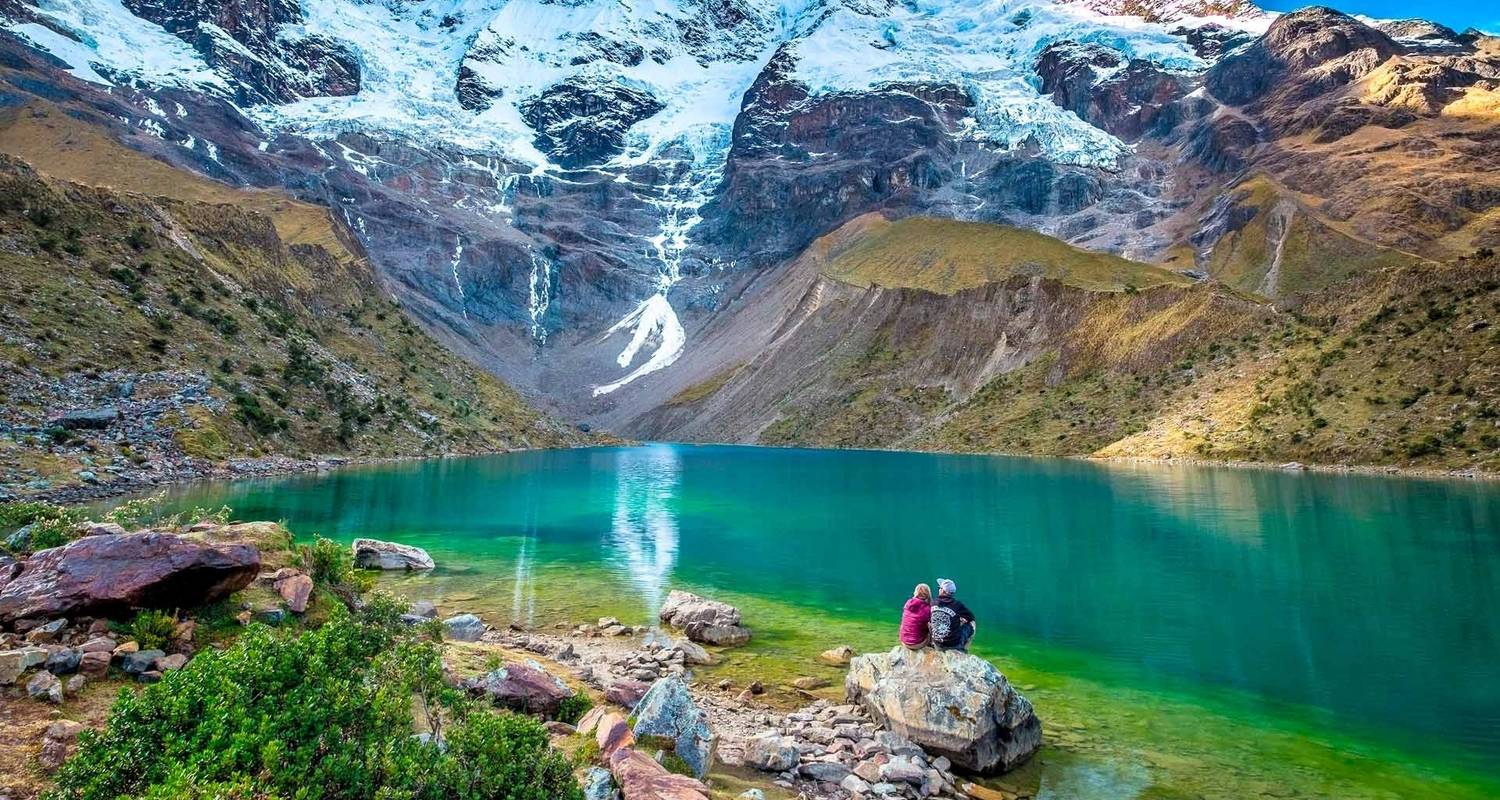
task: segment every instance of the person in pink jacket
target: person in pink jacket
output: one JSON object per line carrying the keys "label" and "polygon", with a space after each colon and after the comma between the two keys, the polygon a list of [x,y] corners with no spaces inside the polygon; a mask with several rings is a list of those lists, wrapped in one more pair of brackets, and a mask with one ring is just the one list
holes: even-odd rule
{"label": "person in pink jacket", "polygon": [[913,595],[903,607],[900,629],[900,640],[903,645],[912,649],[918,649],[926,646],[930,643],[929,624],[931,613],[931,589],[926,583],[916,585]]}

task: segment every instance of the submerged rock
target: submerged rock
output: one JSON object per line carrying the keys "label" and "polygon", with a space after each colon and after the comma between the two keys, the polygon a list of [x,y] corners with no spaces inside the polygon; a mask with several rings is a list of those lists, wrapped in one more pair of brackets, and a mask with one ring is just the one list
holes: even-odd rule
{"label": "submerged rock", "polygon": [[709,772],[714,762],[716,736],[709,723],[707,714],[696,706],[685,683],[680,678],[664,678],[655,683],[635,707],[636,722],[632,732],[637,739],[647,736],[661,737],[672,740],[675,753],[701,778]]}
{"label": "submerged rock", "polygon": [[435,562],[424,549],[392,542],[361,538],[354,541],[351,546],[355,564],[358,568],[388,570],[430,570],[435,568]]}
{"label": "submerged rock", "polygon": [[86,537],[36,554],[21,564],[18,573],[0,588],[0,622],[10,622],[27,617],[59,617],[118,614],[137,607],[169,608],[198,606],[226,596],[252,583],[260,569],[260,551],[248,544],[213,544],[166,533],[146,531],[122,535]]}
{"label": "submerged rock", "polygon": [[986,660],[958,651],[912,650],[898,646],[885,653],[866,654],[852,659],[844,687],[849,702],[862,704],[876,721],[934,755],[946,757],[959,767],[981,773],[1007,772],[1027,760],[1041,746],[1041,725],[1029,701],[1012,687],[1004,675]]}

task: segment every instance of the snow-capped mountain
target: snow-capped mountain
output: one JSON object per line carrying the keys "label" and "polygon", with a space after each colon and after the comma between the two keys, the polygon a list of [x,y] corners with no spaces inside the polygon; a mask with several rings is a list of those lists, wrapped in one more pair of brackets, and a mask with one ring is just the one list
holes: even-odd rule
{"label": "snow-capped mountain", "polygon": [[[1185,241],[1184,215],[1263,135],[1203,91],[1204,75],[1248,49],[1276,19],[1246,2],[1229,0],[412,0],[0,0],[4,31],[79,81],[66,91],[136,147],[233,183],[282,186],[335,208],[405,304],[459,349],[580,416],[606,418],[652,398],[642,387],[692,349],[697,332],[752,285],[759,271],[784,262],[818,236],[871,209],[1024,225],[1087,246],[1154,260]],[[1408,24],[1408,37],[1437,35]]]}

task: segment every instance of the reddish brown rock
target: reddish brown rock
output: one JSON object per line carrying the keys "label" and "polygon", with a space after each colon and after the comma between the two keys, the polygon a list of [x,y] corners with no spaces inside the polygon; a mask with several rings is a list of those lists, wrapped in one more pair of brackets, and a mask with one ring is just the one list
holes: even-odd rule
{"label": "reddish brown rock", "polygon": [[563,700],[574,695],[574,691],[558,678],[541,669],[535,662],[510,664],[471,681],[465,682],[465,687],[471,695],[486,697],[499,706],[521,712],[549,717],[554,716]]}
{"label": "reddish brown rock", "polygon": [[579,734],[587,736],[593,734],[598,727],[602,719],[609,713],[607,708],[603,706],[595,706],[583,715],[577,723],[577,730]]}
{"label": "reddish brown rock", "polygon": [[106,651],[91,651],[81,654],[78,670],[80,674],[91,677],[102,677],[107,673],[111,660],[111,654]]}
{"label": "reddish brown rock", "polygon": [[651,757],[631,748],[619,748],[609,756],[610,769],[621,789],[625,800],[707,800],[709,793],[707,788],[702,782],[686,776],[672,773]]}
{"label": "reddish brown rock", "polygon": [[279,578],[274,585],[276,590],[280,595],[290,611],[300,614],[305,612],[313,589],[313,582],[311,578],[305,575],[298,573]]}
{"label": "reddish brown rock", "polygon": [[0,623],[29,617],[120,614],[137,607],[191,607],[221,598],[252,583],[260,568],[260,555],[255,547],[243,544],[216,545],[164,533],[148,532],[120,535],[87,537],[58,548],[41,551],[20,565],[20,572],[0,589]]}
{"label": "reddish brown rock", "polygon": [[631,679],[622,679],[613,683],[607,688],[605,696],[608,701],[630,709],[634,709],[651,686],[643,681]]}
{"label": "reddish brown rock", "polygon": [[59,720],[50,724],[44,732],[42,746],[38,761],[45,772],[52,772],[58,769],[66,760],[84,726],[77,722],[69,720]]}
{"label": "reddish brown rock", "polygon": [[634,736],[625,718],[619,714],[609,713],[598,721],[595,732],[601,755],[608,757],[622,748],[627,748],[634,744]]}

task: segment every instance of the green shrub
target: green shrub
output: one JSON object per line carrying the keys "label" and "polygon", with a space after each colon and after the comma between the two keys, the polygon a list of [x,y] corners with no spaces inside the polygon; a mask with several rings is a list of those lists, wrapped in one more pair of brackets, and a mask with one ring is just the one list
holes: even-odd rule
{"label": "green shrub", "polygon": [[138,613],[133,619],[128,628],[129,634],[140,646],[141,650],[162,649],[170,639],[177,623],[175,616],[161,611],[145,610]]}
{"label": "green shrub", "polygon": [[318,536],[311,545],[302,545],[300,549],[303,565],[314,581],[330,585],[341,585],[349,583],[354,574],[353,559],[349,549],[332,540]]}
{"label": "green shrub", "polygon": [[[440,654],[433,644],[416,640],[394,617],[400,608],[392,601],[376,600],[367,616],[356,617],[336,606],[327,625],[295,635],[255,625],[224,651],[204,650],[183,669],[136,693],[121,692],[102,731],[83,733],[77,754],[63,767],[47,800],[113,800],[118,797],[169,798],[296,798],[300,800],[582,800],[567,759],[549,748],[546,730],[533,719],[485,711],[442,683]],[[421,708],[427,728],[442,736],[447,748],[432,747],[412,735]]]}
{"label": "green shrub", "polygon": [[31,526],[27,534],[16,541],[13,549],[19,552],[28,553],[63,545],[74,538],[74,528],[83,518],[81,512],[44,501],[14,501],[0,504],[0,538],[8,537],[26,526]]}
{"label": "green shrub", "polygon": [[565,699],[560,703],[556,716],[557,720],[571,725],[576,724],[593,706],[593,702],[586,693],[579,692]]}
{"label": "green shrub", "polygon": [[185,511],[169,513],[166,493],[159,492],[149,496],[128,500],[115,507],[105,514],[105,519],[130,530],[152,527],[163,529],[175,528],[203,522],[210,522],[222,525],[228,521],[232,513],[228,505],[215,508],[195,507]]}

